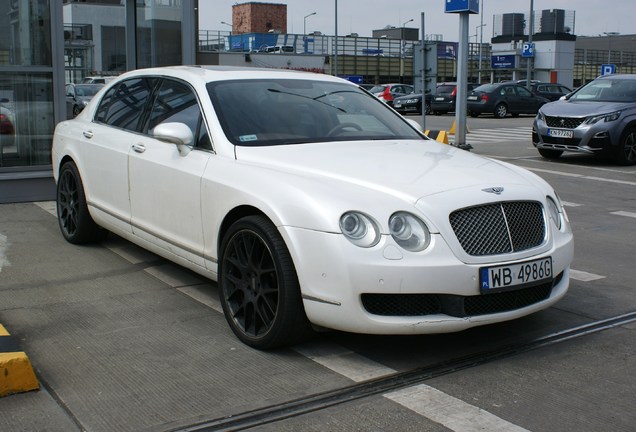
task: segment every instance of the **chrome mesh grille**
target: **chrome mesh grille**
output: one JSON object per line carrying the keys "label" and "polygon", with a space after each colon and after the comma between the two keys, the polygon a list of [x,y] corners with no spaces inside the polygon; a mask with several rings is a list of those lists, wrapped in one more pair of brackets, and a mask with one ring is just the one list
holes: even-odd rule
{"label": "chrome mesh grille", "polygon": [[545,116],[546,123],[549,127],[553,127],[569,129],[574,129],[580,125],[586,119],[584,118],[557,117]]}
{"label": "chrome mesh grille", "polygon": [[450,215],[450,223],[462,247],[467,254],[477,256],[494,255],[522,251],[541,245],[545,238],[545,223],[541,204],[537,202],[518,201],[520,202],[507,202],[491,204],[457,210]]}

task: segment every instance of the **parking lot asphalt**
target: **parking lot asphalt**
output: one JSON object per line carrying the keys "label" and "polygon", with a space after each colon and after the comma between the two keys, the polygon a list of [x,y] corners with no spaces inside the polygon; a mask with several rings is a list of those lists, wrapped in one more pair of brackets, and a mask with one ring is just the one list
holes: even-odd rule
{"label": "parking lot asphalt", "polygon": [[[537,157],[529,142],[511,138],[478,145],[475,152],[512,161],[550,180],[566,203],[575,234],[575,274],[568,295],[553,308],[520,320],[448,335],[386,337],[327,332],[300,346],[268,352],[257,351],[244,346],[233,336],[220,312],[215,284],[114,236],[95,246],[76,246],[65,242],[59,232],[52,202],[0,205],[0,320],[31,360],[41,389],[0,398],[0,431],[143,431],[232,430],[231,421],[244,419],[233,430],[284,431],[464,431],[468,430],[535,431],[632,431],[636,420],[636,376],[636,324],[630,319],[561,334],[612,317],[628,316],[636,311],[633,282],[636,272],[631,263],[636,228],[635,169],[618,168],[585,158],[574,157],[550,164]],[[512,128],[527,127],[528,119],[510,119]]]}

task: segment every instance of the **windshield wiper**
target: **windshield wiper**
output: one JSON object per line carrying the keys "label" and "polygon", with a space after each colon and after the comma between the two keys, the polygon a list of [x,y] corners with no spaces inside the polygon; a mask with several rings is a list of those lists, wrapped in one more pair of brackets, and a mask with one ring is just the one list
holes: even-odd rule
{"label": "windshield wiper", "polygon": [[291,92],[283,91],[277,89],[270,88],[266,89],[271,92],[295,96],[315,101],[336,109],[344,113],[348,112],[342,108],[336,106],[323,101],[319,100],[318,99],[324,96],[335,93],[341,92],[343,91],[336,91],[315,97],[311,97],[304,95]]}

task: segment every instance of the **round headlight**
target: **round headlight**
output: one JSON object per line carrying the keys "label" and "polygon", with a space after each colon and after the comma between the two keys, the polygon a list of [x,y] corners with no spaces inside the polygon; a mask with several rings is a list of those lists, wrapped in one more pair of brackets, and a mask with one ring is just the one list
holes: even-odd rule
{"label": "round headlight", "polygon": [[407,212],[397,212],[390,217],[389,224],[390,234],[399,246],[409,251],[416,252],[424,250],[429,246],[431,237],[429,230],[425,223],[417,217]]}
{"label": "round headlight", "polygon": [[560,208],[554,200],[554,199],[548,196],[547,198],[549,215],[556,227],[560,230],[562,225],[562,221]]}
{"label": "round headlight", "polygon": [[368,216],[359,212],[351,211],[342,215],[340,219],[340,227],[344,235],[354,244],[358,246],[367,248],[376,245],[379,241],[380,237],[380,233],[376,223]]}

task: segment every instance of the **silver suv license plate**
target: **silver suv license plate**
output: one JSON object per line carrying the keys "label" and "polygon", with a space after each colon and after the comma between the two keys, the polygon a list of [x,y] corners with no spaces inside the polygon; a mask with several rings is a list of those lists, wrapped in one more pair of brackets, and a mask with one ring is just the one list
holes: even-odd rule
{"label": "silver suv license plate", "polygon": [[486,267],[480,268],[480,290],[482,294],[499,291],[522,288],[529,285],[536,285],[543,281],[550,281],[553,277],[551,257],[536,260],[494,267]]}

